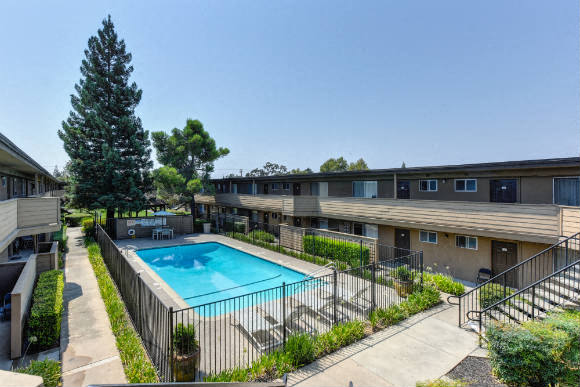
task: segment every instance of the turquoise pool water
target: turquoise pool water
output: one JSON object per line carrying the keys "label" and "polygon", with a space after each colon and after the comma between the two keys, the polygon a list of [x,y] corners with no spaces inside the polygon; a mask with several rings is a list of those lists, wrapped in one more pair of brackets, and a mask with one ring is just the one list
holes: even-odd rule
{"label": "turquoise pool water", "polygon": [[[140,250],[135,253],[146,263],[191,306],[198,306],[248,294],[279,286],[300,281],[304,278],[303,274],[219,243],[209,242],[200,244]],[[216,315],[236,310],[281,297],[281,292],[267,292],[252,296],[247,296],[223,302],[216,306],[198,308],[198,312],[203,315]]]}

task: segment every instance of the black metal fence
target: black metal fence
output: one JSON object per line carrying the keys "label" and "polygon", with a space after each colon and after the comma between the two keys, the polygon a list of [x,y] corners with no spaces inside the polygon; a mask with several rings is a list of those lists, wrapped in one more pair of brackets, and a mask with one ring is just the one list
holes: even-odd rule
{"label": "black metal fence", "polygon": [[169,308],[161,302],[155,293],[131,265],[98,222],[95,231],[95,238],[100,247],[103,259],[113,279],[129,313],[134,327],[140,336],[149,356],[156,368],[160,381],[173,381],[173,376],[171,370],[171,326],[171,313]]}
{"label": "black metal fence", "polygon": [[[578,259],[580,251],[580,232],[538,253],[503,272],[496,275],[460,296],[449,296],[449,301],[459,306],[458,324],[461,326],[471,321],[479,323],[481,312],[487,308],[511,296],[518,291],[538,282],[574,262]],[[527,299],[528,303],[533,301]]]}
{"label": "black metal fence", "polygon": [[[187,380],[202,380],[207,375],[238,367],[248,367],[261,356],[282,347],[290,336],[297,333],[320,334],[343,322],[366,319],[371,311],[400,303],[409,294],[423,286],[423,252],[401,250],[376,244],[372,247],[335,238],[312,239],[312,243],[321,243],[328,248],[314,247],[312,257],[323,251],[325,259],[334,262],[347,258],[363,264],[340,271],[332,264],[306,276],[300,281],[178,310],[166,307],[135,270],[107,234],[104,227],[112,227],[108,222],[98,221],[96,227],[95,237],[101,248],[103,257],[122,297],[133,322],[162,381]],[[274,235],[274,240],[263,235],[258,238],[268,238],[267,246],[280,246],[280,226],[269,227],[255,222],[241,234],[248,236],[252,231],[267,231]],[[332,252],[342,257],[329,256]]]}
{"label": "black metal fence", "polygon": [[[221,372],[228,369],[248,367],[261,356],[283,347],[290,335],[305,333],[315,335],[326,332],[338,324],[350,321],[367,319],[370,312],[377,308],[385,308],[403,301],[409,293],[421,287],[422,262],[420,253],[342,271],[328,268],[315,277],[306,276],[304,280],[267,289],[175,311],[173,321],[194,333],[183,346],[189,348],[199,348],[199,362],[196,372],[196,380],[203,380],[204,376]],[[395,273],[400,273],[402,266],[408,274],[407,281],[401,281]]]}
{"label": "black metal fence", "polygon": [[312,228],[295,227],[282,224],[273,224],[249,220],[247,217],[227,214],[218,214],[214,213],[209,216],[213,232],[224,235],[276,251],[294,256],[307,254],[313,257],[312,262],[322,264],[326,261],[335,261],[339,269],[344,269],[366,265],[372,261],[382,261],[423,253],[415,251],[382,244],[375,239],[357,235]]}

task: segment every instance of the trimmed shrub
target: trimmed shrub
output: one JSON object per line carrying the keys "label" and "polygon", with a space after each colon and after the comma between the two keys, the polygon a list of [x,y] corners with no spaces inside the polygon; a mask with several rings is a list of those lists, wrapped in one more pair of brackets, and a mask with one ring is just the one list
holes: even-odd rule
{"label": "trimmed shrub", "polygon": [[82,232],[83,232],[85,236],[94,236],[95,228],[95,223],[93,219],[83,219],[82,222]]}
{"label": "trimmed shrub", "polygon": [[460,282],[454,281],[450,276],[438,273],[437,274],[429,273],[425,272],[423,277],[425,283],[433,284],[435,286],[442,292],[458,296],[462,295],[465,291],[465,286]]}
{"label": "trimmed shrub", "polygon": [[248,235],[249,239],[252,240],[256,240],[268,243],[273,243],[275,240],[275,236],[272,234],[265,231],[259,230],[252,230]]}
{"label": "trimmed shrub", "polygon": [[400,266],[395,269],[395,270],[391,271],[391,276],[401,281],[410,281],[414,280],[415,275],[414,274],[407,266]]}
{"label": "trimmed shrub", "polygon": [[60,383],[61,371],[60,362],[54,360],[46,359],[42,361],[32,360],[28,366],[24,368],[20,368],[15,370],[15,372],[38,376],[43,377],[43,386],[48,387],[57,387]]}
{"label": "trimmed shrub", "polygon": [[[303,248],[304,252],[315,255],[346,263],[353,267],[358,267],[361,262],[361,245],[357,243],[330,239],[318,236],[307,235],[303,237]],[[367,246],[362,246],[362,264],[366,266],[369,262],[370,256],[370,250]]]}
{"label": "trimmed shrub", "polygon": [[316,337],[315,345],[316,357],[319,357],[333,352],[343,347],[351,344],[365,337],[364,331],[365,325],[363,321],[353,321],[335,326],[329,331],[322,334]]}
{"label": "trimmed shrub", "polygon": [[578,367],[580,359],[580,311],[568,311],[564,312],[552,312],[544,321],[528,321],[519,326],[507,325],[494,325],[489,328],[486,333],[491,364],[494,372],[499,379],[510,385],[541,386],[555,385],[557,383],[573,385],[580,380],[580,371]]}
{"label": "trimmed shrub", "polygon": [[84,213],[78,212],[80,213],[74,213],[66,215],[65,218],[66,224],[71,227],[79,227],[84,219],[92,219],[93,217],[94,216],[88,213]]}
{"label": "trimmed shrub", "polygon": [[33,294],[32,305],[28,322],[28,335],[36,337],[37,341],[34,345],[35,349],[42,350],[57,346],[59,341],[63,307],[63,294],[64,284],[62,271],[56,270],[52,270],[42,273],[39,277]]}

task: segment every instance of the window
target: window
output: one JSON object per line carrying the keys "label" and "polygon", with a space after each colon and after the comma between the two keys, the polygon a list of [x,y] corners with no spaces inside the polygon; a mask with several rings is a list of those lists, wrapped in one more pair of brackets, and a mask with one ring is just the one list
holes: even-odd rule
{"label": "window", "polygon": [[283,221],[287,222],[286,221],[288,220],[288,216],[287,215],[283,215]]}
{"label": "window", "polygon": [[236,208],[232,208],[232,214],[236,215],[238,213],[238,209]]}
{"label": "window", "polygon": [[437,233],[435,232],[421,230],[420,233],[420,241],[426,243],[430,243],[437,244]]}
{"label": "window", "polygon": [[377,198],[377,181],[353,181],[353,197],[372,198]]}
{"label": "window", "polygon": [[353,226],[353,233],[356,235],[363,235],[363,224],[359,223],[354,223]]}
{"label": "window", "polygon": [[374,238],[378,238],[378,225],[370,224],[364,224],[364,236]]}
{"label": "window", "polygon": [[554,203],[559,205],[580,206],[580,177],[564,177],[562,178],[554,178],[553,187]]}
{"label": "window", "polygon": [[456,247],[461,248],[476,250],[478,249],[477,237],[465,236],[461,236],[457,235],[456,238]]}
{"label": "window", "polygon": [[232,184],[232,193],[236,193],[236,194],[238,193],[237,184]]}
{"label": "window", "polygon": [[280,189],[280,183],[272,183],[272,188],[273,190],[277,190]]}
{"label": "window", "polygon": [[2,187],[6,187],[7,181],[6,176],[2,176],[1,180],[2,182]]}
{"label": "window", "polygon": [[477,192],[477,180],[475,179],[455,179],[455,191],[458,192]]}
{"label": "window", "polygon": [[290,184],[288,183],[283,183],[283,190],[289,190],[290,188]]}
{"label": "window", "polygon": [[278,214],[276,213],[271,213],[271,217],[272,219],[276,219],[278,218]]}
{"label": "window", "polygon": [[419,187],[420,191],[430,192],[434,192],[438,190],[438,187],[437,180],[433,179],[434,180],[420,180]]}
{"label": "window", "polygon": [[252,221],[254,222],[258,222],[258,212],[255,210],[253,210],[251,214]]}
{"label": "window", "polygon": [[328,195],[328,182],[315,182],[310,184],[311,194],[313,196],[327,197]]}

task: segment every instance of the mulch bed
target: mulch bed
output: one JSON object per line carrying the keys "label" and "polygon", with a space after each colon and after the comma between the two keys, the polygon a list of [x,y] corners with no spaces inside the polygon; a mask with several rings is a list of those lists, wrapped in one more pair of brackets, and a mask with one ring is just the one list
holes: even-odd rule
{"label": "mulch bed", "polygon": [[489,359],[488,358],[472,356],[467,356],[454,368],[445,376],[455,380],[462,380],[465,382],[469,383],[469,386],[479,386],[483,385],[488,386],[498,386],[507,387],[506,385],[500,382],[492,375],[492,371]]}

